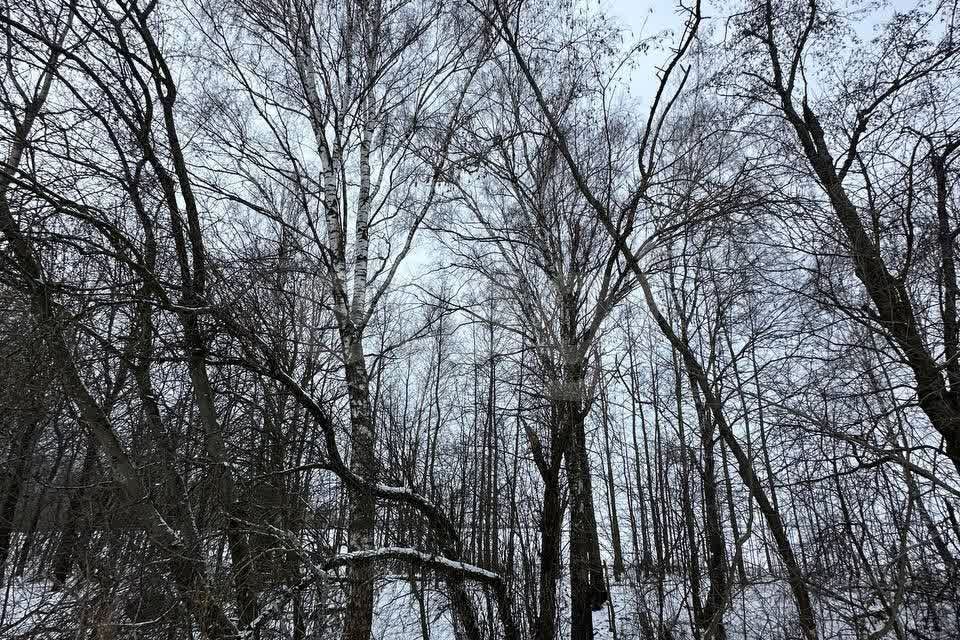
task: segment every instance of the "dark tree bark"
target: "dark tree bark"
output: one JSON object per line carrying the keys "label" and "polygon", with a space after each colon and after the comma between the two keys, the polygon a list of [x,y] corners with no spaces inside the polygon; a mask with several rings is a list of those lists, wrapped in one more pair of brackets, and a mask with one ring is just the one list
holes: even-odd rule
{"label": "dark tree bark", "polygon": [[27,482],[33,448],[45,417],[46,409],[36,396],[43,398],[43,389],[29,389],[27,406],[20,410],[10,412],[17,416],[19,424],[10,425],[16,430],[8,452],[4,472],[0,479],[0,556],[0,586],[4,581],[11,544],[11,537],[16,521],[17,510]]}

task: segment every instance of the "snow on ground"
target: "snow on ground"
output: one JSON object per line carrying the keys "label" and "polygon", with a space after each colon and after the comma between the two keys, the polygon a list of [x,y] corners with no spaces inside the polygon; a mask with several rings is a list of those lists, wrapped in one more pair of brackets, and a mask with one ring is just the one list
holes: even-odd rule
{"label": "snow on ground", "polygon": [[[379,583],[378,595],[375,605],[375,617],[372,637],[376,640],[404,640],[423,637],[419,602],[411,589],[410,579],[397,576],[388,576]],[[421,591],[429,622],[428,627],[431,640],[446,640],[454,638],[452,622],[443,596],[429,587]]]}
{"label": "snow on ground", "polygon": [[[637,640],[660,637],[675,640],[690,638],[689,587],[677,576],[667,576],[660,582],[647,577],[639,581],[628,569],[628,574],[611,585],[611,602],[594,615],[595,639],[600,640]],[[456,636],[442,582],[432,578],[420,582],[415,593],[408,575],[385,575],[378,582],[373,638],[377,640],[413,640],[424,638],[421,610],[426,612],[428,640],[454,640]],[[71,633],[64,625],[79,624],[78,611],[73,608],[83,595],[70,588],[58,592],[49,581],[32,581],[15,578],[2,592],[0,638],[47,637],[56,632]],[[796,614],[789,588],[781,581],[758,579],[744,589],[736,586],[724,617],[729,640],[789,640],[800,636],[794,625]],[[878,604],[870,601],[868,594],[848,590],[840,597],[815,597],[820,636],[832,640],[859,640],[880,629],[884,615],[864,620],[863,611],[878,611]],[[945,640],[959,637],[955,625],[955,612],[906,602],[900,612],[900,620],[930,640]],[[560,589],[561,607],[567,611],[569,595],[565,579]],[[562,620],[558,637],[569,635],[568,620]],[[478,615],[484,620],[489,614],[484,606],[478,606]]]}
{"label": "snow on ground", "polygon": [[64,594],[54,590],[52,583],[48,581],[31,581],[15,576],[2,592],[3,601],[0,605],[0,637],[5,638],[14,637],[30,631],[37,632],[45,628],[60,610]]}

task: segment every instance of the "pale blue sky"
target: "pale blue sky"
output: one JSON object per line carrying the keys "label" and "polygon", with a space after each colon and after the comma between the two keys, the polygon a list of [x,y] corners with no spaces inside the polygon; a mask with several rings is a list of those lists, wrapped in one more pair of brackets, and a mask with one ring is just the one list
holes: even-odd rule
{"label": "pale blue sky", "polygon": [[[679,10],[679,3],[675,0],[584,0],[605,13],[616,18],[633,36],[634,41],[670,32],[663,46],[672,46],[681,35],[686,14]],[[838,0],[835,5],[840,5],[851,11],[863,11],[863,19],[857,22],[856,31],[863,40],[868,41],[874,34],[875,28],[886,21],[896,11],[905,11],[919,7],[931,7],[937,0]],[[632,76],[631,86],[634,95],[642,101],[655,88],[656,68],[669,57],[669,52],[661,48],[650,50],[646,55],[639,55],[637,67]],[[703,0],[704,30],[723,22],[734,8],[733,2],[719,0]]]}

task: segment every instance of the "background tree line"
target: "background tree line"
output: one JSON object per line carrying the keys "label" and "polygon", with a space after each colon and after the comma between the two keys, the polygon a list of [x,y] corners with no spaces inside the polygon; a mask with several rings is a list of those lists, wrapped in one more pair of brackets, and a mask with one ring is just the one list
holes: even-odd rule
{"label": "background tree line", "polygon": [[463,637],[468,638],[951,638],[959,632],[960,330],[957,275],[957,4],[767,0],[675,6],[675,30],[637,40],[594,5],[558,0],[297,0],[180,2],[29,0],[2,5],[0,216],[0,588],[0,632],[4,637],[187,638]]}

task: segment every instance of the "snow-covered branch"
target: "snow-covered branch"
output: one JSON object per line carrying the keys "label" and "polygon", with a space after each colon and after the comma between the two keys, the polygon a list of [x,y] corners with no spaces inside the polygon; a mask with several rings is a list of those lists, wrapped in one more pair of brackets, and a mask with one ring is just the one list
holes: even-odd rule
{"label": "snow-covered branch", "polygon": [[385,547],[376,549],[362,550],[338,555],[328,560],[325,565],[326,569],[367,561],[390,560],[402,560],[428,566],[439,571],[457,573],[483,583],[495,585],[501,582],[501,575],[471,564],[450,559],[440,555],[428,553],[411,548],[397,547]]}

